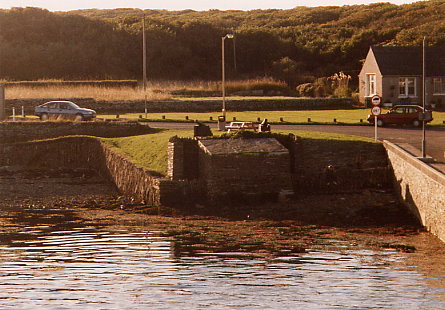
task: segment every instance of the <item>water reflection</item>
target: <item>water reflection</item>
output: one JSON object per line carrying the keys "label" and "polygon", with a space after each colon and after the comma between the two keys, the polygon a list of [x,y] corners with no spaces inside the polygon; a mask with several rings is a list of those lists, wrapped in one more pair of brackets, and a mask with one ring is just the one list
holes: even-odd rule
{"label": "water reflection", "polygon": [[119,231],[108,231],[104,228],[90,227],[71,227],[67,230],[56,230],[49,225],[25,226],[21,232],[11,235],[3,234],[0,252],[0,308],[19,309],[228,309],[442,309],[445,305],[443,289],[425,285],[426,281],[420,274],[405,269],[392,267],[395,261],[402,260],[403,256],[391,251],[378,251],[310,252],[298,256],[278,258],[271,261],[237,258],[227,253],[210,253],[195,257],[176,258],[170,240],[160,236],[159,232],[142,231],[136,228]]}

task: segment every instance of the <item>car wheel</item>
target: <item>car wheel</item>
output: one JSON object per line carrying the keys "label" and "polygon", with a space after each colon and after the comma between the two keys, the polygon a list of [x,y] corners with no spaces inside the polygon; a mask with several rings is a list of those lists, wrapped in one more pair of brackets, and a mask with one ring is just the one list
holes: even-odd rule
{"label": "car wheel", "polygon": [[81,114],[76,114],[75,117],[75,121],[83,121],[84,119],[83,115]]}
{"label": "car wheel", "polygon": [[385,125],[383,120],[382,119],[378,119],[377,122],[377,126],[380,127],[384,127],[384,125]]}
{"label": "car wheel", "polygon": [[40,115],[40,120],[44,121],[48,120],[48,114],[46,113],[44,113]]}
{"label": "car wheel", "polygon": [[418,119],[415,119],[412,123],[413,126],[415,127],[419,127],[421,123]]}

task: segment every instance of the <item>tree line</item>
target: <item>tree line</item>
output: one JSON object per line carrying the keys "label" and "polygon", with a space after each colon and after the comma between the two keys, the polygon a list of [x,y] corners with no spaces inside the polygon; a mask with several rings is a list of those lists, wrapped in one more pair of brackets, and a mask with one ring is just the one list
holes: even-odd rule
{"label": "tree line", "polygon": [[[79,10],[68,12],[52,12],[37,8],[13,8],[9,10],[0,10],[0,78],[14,80],[59,79],[142,79],[142,19],[145,14],[147,43],[147,70],[149,80],[219,80],[221,73],[221,38],[228,33],[235,33],[235,40],[225,39],[227,79],[241,79],[267,76],[287,82],[292,87],[322,76],[328,76],[341,71],[356,78],[370,45],[420,45],[425,34],[445,34],[445,3],[441,0],[429,0],[399,6],[387,3],[364,5],[317,7],[298,7],[286,10],[219,11],[221,10],[197,11],[187,10],[181,11],[126,9],[104,10]],[[430,38],[430,44],[445,42],[445,35]]]}

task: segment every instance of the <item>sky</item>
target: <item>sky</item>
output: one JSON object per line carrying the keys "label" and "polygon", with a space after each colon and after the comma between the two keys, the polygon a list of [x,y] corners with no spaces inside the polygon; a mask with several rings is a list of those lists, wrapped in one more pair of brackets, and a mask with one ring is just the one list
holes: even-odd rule
{"label": "sky", "polygon": [[51,11],[66,11],[80,9],[98,8],[101,9],[124,8],[158,9],[177,10],[191,9],[194,10],[205,10],[214,9],[227,10],[231,9],[240,10],[263,9],[275,8],[280,9],[289,9],[298,6],[325,6],[330,5],[337,6],[359,4],[367,4],[379,2],[390,2],[396,4],[403,4],[417,2],[414,0],[221,0],[217,1],[201,0],[164,0],[160,1],[140,0],[79,0],[75,1],[63,0],[0,0],[0,8],[7,9],[14,7],[28,7],[26,6],[45,8]]}

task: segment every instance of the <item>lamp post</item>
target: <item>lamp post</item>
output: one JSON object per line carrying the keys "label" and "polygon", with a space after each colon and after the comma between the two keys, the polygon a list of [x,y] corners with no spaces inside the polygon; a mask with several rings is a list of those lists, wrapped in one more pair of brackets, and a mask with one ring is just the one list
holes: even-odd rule
{"label": "lamp post", "polygon": [[147,95],[146,91],[147,83],[147,66],[146,47],[146,40],[145,13],[143,16],[143,80],[144,100],[144,105],[145,119],[147,119]]}
{"label": "lamp post", "polygon": [[425,105],[426,99],[426,81],[425,77],[426,71],[426,37],[425,35],[423,39],[422,52],[422,104],[423,110],[422,131],[422,158],[426,158],[426,136],[425,111],[426,103]]}
{"label": "lamp post", "polygon": [[4,84],[2,83],[0,83],[0,121],[2,121],[6,120],[6,116],[5,91]]}
{"label": "lamp post", "polygon": [[231,34],[227,34],[223,37],[222,38],[222,112],[224,120],[225,120],[226,116],[225,95],[225,50],[224,45],[225,39],[233,39],[235,35]]}

